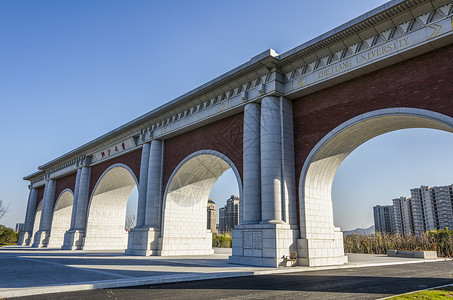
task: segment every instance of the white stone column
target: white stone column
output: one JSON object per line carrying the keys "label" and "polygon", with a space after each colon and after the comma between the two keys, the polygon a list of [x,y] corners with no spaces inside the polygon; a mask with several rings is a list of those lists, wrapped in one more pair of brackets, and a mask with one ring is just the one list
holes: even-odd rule
{"label": "white stone column", "polygon": [[261,138],[260,142],[261,148],[261,207],[262,223],[269,223],[278,224],[283,223],[282,218],[281,184],[282,182],[282,155],[281,134],[280,107],[279,98],[272,96],[267,96],[262,99],[261,106]]}
{"label": "white stone column", "polygon": [[147,227],[160,228],[160,215],[162,192],[161,193],[162,185],[162,176],[163,154],[163,145],[162,141],[158,140],[152,140],[150,150],[149,164],[148,175],[148,181],[146,203],[145,226]]}
{"label": "white stone column", "polygon": [[280,103],[280,114],[282,134],[281,136],[282,140],[282,220],[288,224],[297,226],[296,183],[295,168],[294,145],[293,113],[292,108],[292,101],[281,96]]}
{"label": "white stone column", "polygon": [[[245,107],[244,116],[244,166],[243,170],[244,178],[244,221],[248,222],[235,227],[233,231],[232,254],[229,259],[230,263],[275,267],[287,264],[284,257],[289,257],[292,251],[297,251],[297,241],[299,234],[297,223],[295,192],[294,149],[292,115],[292,106],[290,101],[280,97],[267,96],[262,99],[261,106],[249,104]],[[259,224],[253,222],[260,216],[251,212],[257,207],[261,209],[261,218],[258,218]],[[257,203],[252,204],[247,201],[259,194],[262,194]],[[257,183],[258,191],[250,192]],[[259,127],[259,132],[254,131],[255,127]],[[257,121],[252,117],[259,117]]]}
{"label": "white stone column", "polygon": [[76,216],[74,226],[76,230],[81,230],[85,231],[86,222],[87,214],[87,209],[89,198],[89,187],[91,172],[91,168],[86,165],[82,167],[81,172],[78,192],[76,212]]}
{"label": "white stone column", "polygon": [[159,140],[152,140],[151,143],[144,144],[144,148],[142,154],[139,189],[139,200],[138,209],[142,216],[138,215],[143,219],[143,226],[138,227],[138,222],[136,227],[129,232],[128,241],[128,245],[125,254],[134,255],[157,255],[158,251],[158,242],[160,235],[161,202],[162,196],[162,179],[163,157],[163,142]]}
{"label": "white stone column", "polygon": [[44,193],[44,200],[39,229],[34,236],[33,247],[46,247],[48,243],[50,233],[53,209],[55,197],[56,180],[50,179],[46,182]]}
{"label": "white stone column", "polygon": [[71,219],[71,227],[65,234],[63,246],[61,248],[64,250],[79,250],[83,248],[83,241],[84,241],[87,212],[87,208],[89,199],[89,187],[91,172],[91,168],[89,165],[92,160],[88,157],[83,160],[82,165],[77,171],[76,181],[74,191],[74,197],[72,214]]}
{"label": "white stone column", "polygon": [[261,191],[260,142],[260,105],[257,103],[248,103],[244,109],[244,122],[243,145],[243,197],[242,201],[243,217],[244,224],[248,224],[259,223],[261,220]]}
{"label": "white stone column", "polygon": [[75,228],[75,222],[77,210],[77,202],[79,189],[80,183],[81,174],[82,170],[83,169],[79,168],[77,170],[76,180],[74,190],[74,197],[72,210],[71,221],[70,230]]}
{"label": "white stone column", "polygon": [[37,189],[33,188],[32,189],[30,185],[30,190],[27,204],[26,217],[25,215],[24,229],[21,233],[19,238],[18,245],[30,245],[33,232],[33,225],[34,225],[36,205],[38,193]]}
{"label": "white stone column", "polygon": [[137,216],[137,220],[135,228],[139,228],[145,226],[145,219],[146,203],[147,195],[148,177],[149,163],[150,151],[151,143],[144,143],[142,149],[141,163],[140,170],[140,179],[138,189],[138,193]]}

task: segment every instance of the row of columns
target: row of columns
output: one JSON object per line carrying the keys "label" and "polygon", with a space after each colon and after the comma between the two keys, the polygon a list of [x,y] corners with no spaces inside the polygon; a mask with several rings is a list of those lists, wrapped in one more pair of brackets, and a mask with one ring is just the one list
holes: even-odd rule
{"label": "row of columns", "polygon": [[[296,224],[294,164],[292,122],[292,107],[290,101],[282,97],[267,96],[262,99],[260,103],[250,103],[245,106],[244,114],[243,159],[244,163],[243,168],[243,224],[283,224],[292,225]],[[163,141],[153,140],[143,144],[138,192],[137,223],[135,228],[130,232],[127,253],[134,254],[148,254],[158,249],[155,242],[160,235],[162,202]],[[89,199],[90,163],[87,159],[77,171],[71,225],[65,236],[63,249],[81,249],[85,233],[87,209]],[[45,246],[48,241],[51,225],[53,204],[55,197],[55,179],[48,179],[45,188],[43,209],[39,230],[35,236],[33,247]],[[34,209],[36,205],[37,192],[32,190],[30,194],[26,222],[26,232],[30,235],[33,228]]]}
{"label": "row of columns", "polygon": [[[27,205],[24,230],[21,235],[18,242],[19,245],[31,245],[34,247],[43,247],[47,246],[49,242],[54,206],[56,186],[56,180],[48,177],[45,184],[42,211],[38,231],[33,235],[33,228],[35,220],[38,193],[36,188],[31,188]],[[89,198],[89,187],[91,171],[90,162],[89,158],[86,158],[77,170],[75,186],[73,195],[74,195],[70,228],[65,235],[63,249],[80,249],[82,245],[85,231],[87,209]]]}
{"label": "row of columns", "polygon": [[83,239],[85,235],[87,211],[89,198],[89,189],[91,174],[90,159],[85,159],[80,167],[77,171],[75,187],[70,229],[65,234],[64,241],[62,249],[73,250],[82,249],[83,243]]}
{"label": "row of columns", "polygon": [[292,125],[292,106],[290,101],[282,97],[267,96],[263,98],[261,103],[250,103],[245,106],[244,114],[243,157],[243,216],[244,224],[268,223],[275,224],[297,224],[295,202],[294,151]]}
{"label": "row of columns", "polygon": [[139,193],[137,209],[137,221],[136,228],[151,227],[156,228],[160,227],[160,213],[162,181],[163,159],[163,143],[159,140],[154,140],[143,144],[142,152],[140,176],[138,191]]}
{"label": "row of columns", "polygon": [[[138,187],[139,197],[137,211],[137,220],[136,229],[151,228],[158,229],[160,226],[161,212],[161,202],[163,159],[163,142],[159,140],[154,140],[143,144],[139,186]],[[55,179],[48,178],[45,185],[43,201],[43,206],[38,231],[33,235],[33,228],[35,219],[38,194],[38,189],[30,187],[30,190],[25,220],[25,228],[19,239],[18,245],[28,245],[32,244],[33,247],[45,247],[49,242],[50,231],[52,222],[52,214],[54,206],[56,185]],[[89,196],[89,187],[91,174],[90,159],[86,158],[81,164],[77,170],[71,219],[70,229],[66,232],[62,249],[73,250],[82,248],[85,234]]]}
{"label": "row of columns", "polygon": [[159,140],[152,140],[143,144],[141,162],[140,176],[138,190],[139,194],[137,208],[137,222],[135,227],[129,233],[126,254],[137,255],[149,255],[156,254],[158,249],[158,240],[160,236],[161,223],[162,197],[162,181],[164,146],[163,142]]}
{"label": "row of columns", "polygon": [[243,213],[243,223],[233,229],[232,254],[229,259],[230,263],[276,267],[281,263],[282,257],[290,256],[291,251],[295,251],[299,233],[297,223],[295,173],[292,113],[292,103],[283,97],[267,96],[257,102],[246,104],[244,112],[243,157],[243,197],[242,201]]}
{"label": "row of columns", "polygon": [[33,237],[33,242],[32,247],[40,247],[47,246],[49,239],[51,224],[53,205],[53,203],[55,196],[56,183],[54,179],[48,179],[45,186],[44,193],[43,204],[39,229]]}

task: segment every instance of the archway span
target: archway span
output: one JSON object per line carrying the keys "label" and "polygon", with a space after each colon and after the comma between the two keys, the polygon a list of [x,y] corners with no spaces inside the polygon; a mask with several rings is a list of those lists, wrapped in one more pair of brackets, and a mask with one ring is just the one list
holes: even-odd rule
{"label": "archway span", "polygon": [[222,153],[211,150],[203,150],[193,153],[180,162],[172,174],[165,189],[162,220],[162,241],[160,255],[199,255],[212,254],[212,234],[210,230],[207,230],[207,201],[212,188],[217,179],[226,171],[231,168],[236,176],[240,195],[240,199],[242,199],[242,183],[238,169],[230,159]]}
{"label": "archway span", "polygon": [[83,250],[124,250],[127,245],[127,232],[125,229],[125,223],[127,204],[131,192],[138,182],[134,173],[127,165],[121,164],[115,164],[111,166],[101,175],[94,188],[89,202],[86,227],[86,235]]}
{"label": "archway span", "polygon": [[52,217],[52,223],[50,232],[49,243],[47,247],[60,247],[63,245],[65,232],[70,229],[72,212],[73,203],[74,199],[73,192],[69,189],[64,189],[58,197],[55,205]]}
{"label": "archway span", "polygon": [[[302,239],[319,241],[336,240],[336,243],[324,248],[335,248],[337,257],[342,255],[342,243],[338,240],[342,239],[341,232],[334,227],[331,194],[332,185],[335,173],[342,162],[354,149],[369,140],[382,134],[402,129],[415,128],[427,128],[453,132],[453,118],[442,114],[422,109],[406,108],[392,108],[374,111],[360,115],[338,126],[319,141],[309,154],[302,168],[299,183],[300,218],[301,226],[300,234]],[[306,257],[307,253],[302,256]]]}
{"label": "archway span", "polygon": [[39,203],[36,210],[35,215],[34,223],[32,233],[31,241],[33,241],[35,234],[39,229],[41,218],[42,211],[43,205],[43,198]]}

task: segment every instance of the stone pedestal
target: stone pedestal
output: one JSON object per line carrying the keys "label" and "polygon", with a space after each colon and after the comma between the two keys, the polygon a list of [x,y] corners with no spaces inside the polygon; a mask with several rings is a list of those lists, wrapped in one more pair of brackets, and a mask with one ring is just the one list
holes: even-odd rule
{"label": "stone pedestal", "polygon": [[248,224],[235,226],[233,233],[233,243],[232,256],[229,257],[229,262],[235,264],[271,267],[283,266],[286,262],[285,257],[290,256],[290,251],[297,251],[297,240],[299,236],[299,232],[297,226],[284,224],[273,224],[266,223],[262,224]]}
{"label": "stone pedestal", "polygon": [[49,240],[50,232],[48,231],[42,231],[40,230],[36,232],[34,236],[34,240],[32,246],[32,247],[36,247],[40,248],[47,247]]}
{"label": "stone pedestal", "polygon": [[85,231],[81,230],[69,230],[65,233],[63,246],[60,248],[63,250],[82,250],[84,243],[84,241]]}
{"label": "stone pedestal", "polygon": [[158,247],[158,242],[160,235],[160,228],[134,228],[129,232],[128,239],[128,245],[126,251],[125,249],[125,254],[130,255],[142,255],[146,256],[157,255]]}
{"label": "stone pedestal", "polygon": [[32,233],[30,232],[26,232],[22,231],[20,234],[17,245],[22,246],[29,246],[32,242]]}
{"label": "stone pedestal", "polygon": [[214,254],[214,250],[212,248],[212,234],[210,230],[206,230],[206,235],[204,235],[181,237],[172,236],[161,238],[159,238],[159,244],[158,248],[157,255],[164,256],[196,255],[209,255]]}
{"label": "stone pedestal", "polygon": [[348,262],[348,258],[344,255],[343,234],[339,228],[335,227],[334,230],[334,239],[298,239],[297,243],[298,245],[298,265],[305,266],[318,266],[341,265]]}

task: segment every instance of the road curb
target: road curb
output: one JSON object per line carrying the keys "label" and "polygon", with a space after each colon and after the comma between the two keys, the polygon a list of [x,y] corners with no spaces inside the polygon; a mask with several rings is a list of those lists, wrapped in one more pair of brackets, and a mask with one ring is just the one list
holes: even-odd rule
{"label": "road curb", "polygon": [[358,268],[395,265],[418,263],[426,263],[446,261],[450,261],[453,259],[447,258],[436,259],[416,261],[399,262],[377,263],[350,265],[346,265],[319,267],[292,267],[267,270],[229,272],[203,273],[196,273],[177,275],[154,276],[129,279],[108,280],[67,284],[52,285],[41,287],[29,287],[10,289],[5,289],[0,292],[0,298],[9,298],[58,293],[111,288],[128,287],[146,285],[150,285],[181,282],[228,278],[277,274],[328,270]]}

